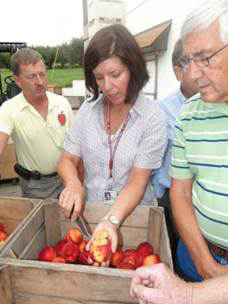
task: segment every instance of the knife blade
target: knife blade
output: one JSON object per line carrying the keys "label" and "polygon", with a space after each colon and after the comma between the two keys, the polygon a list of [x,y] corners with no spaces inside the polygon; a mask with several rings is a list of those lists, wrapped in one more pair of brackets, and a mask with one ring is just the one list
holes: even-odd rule
{"label": "knife blade", "polygon": [[83,235],[83,236],[87,241],[91,238],[91,234],[90,234],[86,225],[83,219],[79,214],[78,216],[75,221],[75,222]]}
{"label": "knife blade", "polygon": [[[91,235],[83,219],[80,215],[78,215],[75,221],[75,222],[80,230],[82,234],[85,239],[86,240],[88,241],[91,237]],[[70,220],[73,213],[74,209],[74,207],[73,205],[69,218]]]}

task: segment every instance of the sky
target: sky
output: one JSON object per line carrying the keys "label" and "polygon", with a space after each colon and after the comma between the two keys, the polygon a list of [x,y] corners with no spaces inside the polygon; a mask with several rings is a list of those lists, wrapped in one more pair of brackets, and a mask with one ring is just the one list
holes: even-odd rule
{"label": "sky", "polygon": [[72,38],[78,38],[83,37],[83,25],[82,0],[66,0],[62,1],[50,0],[37,0],[33,1],[29,0],[17,0],[19,1],[2,0],[0,8],[1,12],[0,22],[1,26],[0,37],[0,42],[26,42],[28,46],[34,46],[43,45],[55,46],[66,42],[70,42]]}
{"label": "sky", "polygon": [[[78,38],[83,37],[83,17],[82,0],[66,0],[62,1],[50,0],[37,0],[33,1],[29,0],[21,0],[15,1],[5,0],[1,0],[1,4],[0,8],[1,12],[0,23],[1,27],[0,36],[0,42],[26,42],[28,46],[40,46],[38,45],[47,46],[56,46],[66,42],[70,42],[72,38]],[[145,0],[125,0],[127,10],[130,10]]]}

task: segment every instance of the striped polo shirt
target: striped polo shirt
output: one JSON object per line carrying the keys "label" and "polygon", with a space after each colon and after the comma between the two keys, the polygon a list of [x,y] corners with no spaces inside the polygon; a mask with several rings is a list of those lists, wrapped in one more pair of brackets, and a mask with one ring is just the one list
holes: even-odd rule
{"label": "striped polo shirt", "polygon": [[170,173],[173,178],[178,179],[188,179],[193,178],[192,202],[200,229],[205,238],[209,241],[228,250],[228,105],[224,103],[208,103],[204,102],[200,99],[200,95],[196,95],[186,102],[182,108],[181,113],[176,122],[175,129],[175,137],[173,145],[172,160]]}

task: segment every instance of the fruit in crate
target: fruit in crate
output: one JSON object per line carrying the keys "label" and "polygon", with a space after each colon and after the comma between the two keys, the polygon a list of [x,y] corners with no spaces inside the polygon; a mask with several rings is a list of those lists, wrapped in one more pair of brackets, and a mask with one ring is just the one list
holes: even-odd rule
{"label": "fruit in crate", "polygon": [[122,259],[123,255],[123,251],[119,246],[114,253],[111,258],[110,265],[112,267],[118,267],[118,266],[120,263]]}
{"label": "fruit in crate", "polygon": [[64,240],[62,239],[58,241],[55,247],[55,248],[57,255],[58,256],[62,256],[62,250],[63,246],[67,243],[67,240]]}
{"label": "fruit in crate", "polygon": [[66,236],[66,240],[70,241],[76,244],[80,244],[83,239],[83,237],[81,231],[77,228],[72,228],[70,229],[69,229]]}
{"label": "fruit in crate", "polygon": [[121,262],[130,264],[135,267],[134,268],[135,270],[136,266],[136,250],[134,249],[128,249],[124,251],[123,254],[121,261]]}
{"label": "fruit in crate", "polygon": [[136,260],[135,265],[136,263],[136,268],[143,266],[144,259],[149,255],[153,254],[153,249],[152,245],[151,245],[147,242],[143,242],[139,244],[136,249]]}
{"label": "fruit in crate", "polygon": [[6,240],[8,238],[8,234],[4,231],[0,231],[0,245],[4,245],[3,244]]}
{"label": "fruit in crate", "polygon": [[66,263],[66,260],[62,257],[56,256],[58,257],[55,257],[52,261],[52,262],[59,263]]}
{"label": "fruit in crate", "polygon": [[118,266],[118,268],[123,269],[128,269],[135,270],[136,269],[134,265],[124,262],[120,262]]}
{"label": "fruit in crate", "polygon": [[56,258],[57,255],[56,252],[55,248],[48,246],[46,247],[44,247],[40,252],[38,258],[41,261],[52,262],[54,258]]}
{"label": "fruit in crate", "polygon": [[78,262],[83,265],[88,265],[92,264],[92,262],[90,256],[90,252],[85,250],[85,248],[79,255]]}
{"label": "fruit in crate", "polygon": [[63,245],[61,252],[62,252],[61,257],[63,257],[67,263],[75,263],[79,256],[79,249],[78,245],[73,243],[69,241]]}
{"label": "fruit in crate", "polygon": [[100,264],[109,260],[111,256],[111,243],[109,239],[108,238],[108,232],[104,231],[97,231],[95,235],[95,237],[90,247],[90,256],[94,262],[96,262]]}
{"label": "fruit in crate", "polygon": [[143,266],[151,266],[153,265],[161,262],[160,259],[161,258],[157,255],[151,254],[153,255],[149,255],[144,259]]}
{"label": "fruit in crate", "polygon": [[9,236],[7,232],[4,231],[4,226],[1,222],[0,225],[0,245],[4,245],[3,244],[6,240],[8,237]]}

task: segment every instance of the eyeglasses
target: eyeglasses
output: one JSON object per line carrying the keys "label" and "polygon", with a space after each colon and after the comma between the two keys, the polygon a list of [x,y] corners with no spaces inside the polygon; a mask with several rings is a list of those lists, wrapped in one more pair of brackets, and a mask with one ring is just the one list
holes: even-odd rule
{"label": "eyeglasses", "polygon": [[184,68],[188,66],[191,60],[193,60],[195,64],[199,67],[208,67],[210,63],[210,59],[212,58],[228,46],[228,44],[227,44],[215,52],[211,55],[207,57],[204,57],[199,55],[195,55],[191,57],[189,57],[186,55],[182,56],[179,61],[180,61],[181,66]]}

